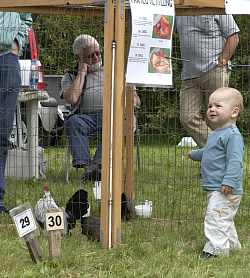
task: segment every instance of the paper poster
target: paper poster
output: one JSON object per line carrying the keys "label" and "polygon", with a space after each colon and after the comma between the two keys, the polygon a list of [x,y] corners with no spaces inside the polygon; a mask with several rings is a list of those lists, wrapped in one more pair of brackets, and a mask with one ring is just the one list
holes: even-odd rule
{"label": "paper poster", "polygon": [[250,0],[225,0],[225,8],[226,14],[250,14]]}
{"label": "paper poster", "polygon": [[172,49],[172,37],[174,22],[174,14],[175,12],[173,0],[130,0],[132,20],[132,31],[131,42],[128,60],[127,69],[126,82],[133,84],[156,87],[157,86],[172,86],[172,63],[170,58]]}

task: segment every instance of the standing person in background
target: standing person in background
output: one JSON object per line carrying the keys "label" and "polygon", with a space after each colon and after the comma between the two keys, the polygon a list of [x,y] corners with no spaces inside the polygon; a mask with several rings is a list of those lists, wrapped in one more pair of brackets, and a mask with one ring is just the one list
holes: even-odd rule
{"label": "standing person in background", "polygon": [[0,213],[8,212],[4,205],[5,181],[4,175],[8,150],[8,140],[12,129],[16,105],[17,97],[19,93],[21,82],[20,69],[18,57],[20,55],[25,44],[28,33],[28,29],[32,24],[31,14],[27,13],[5,12],[0,12],[0,24],[1,28],[0,33]]}
{"label": "standing person in background", "polygon": [[239,29],[231,15],[217,15],[213,16],[176,16],[176,25],[180,40],[180,48],[183,61],[183,65],[181,77],[182,81],[180,96],[180,119],[181,123],[185,129],[193,138],[200,147],[204,146],[207,140],[207,137],[210,130],[204,119],[204,112],[207,106],[209,95],[218,88],[223,87],[228,87],[229,83],[229,70],[228,66],[231,58],[234,53],[239,41],[238,35]]}

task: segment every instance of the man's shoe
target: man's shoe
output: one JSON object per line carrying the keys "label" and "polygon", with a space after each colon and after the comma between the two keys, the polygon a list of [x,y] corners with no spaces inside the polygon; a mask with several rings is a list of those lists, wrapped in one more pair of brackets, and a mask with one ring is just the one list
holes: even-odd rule
{"label": "man's shoe", "polygon": [[203,251],[200,257],[200,258],[205,259],[215,258],[218,256],[213,254],[212,254],[208,252]]}
{"label": "man's shoe", "polygon": [[73,164],[72,166],[75,168],[80,169],[78,168],[83,168],[87,165],[83,164]]}
{"label": "man's shoe", "polygon": [[83,182],[90,181],[100,181],[101,179],[101,171],[98,169],[94,169],[91,171],[86,171],[82,177],[81,179]]}

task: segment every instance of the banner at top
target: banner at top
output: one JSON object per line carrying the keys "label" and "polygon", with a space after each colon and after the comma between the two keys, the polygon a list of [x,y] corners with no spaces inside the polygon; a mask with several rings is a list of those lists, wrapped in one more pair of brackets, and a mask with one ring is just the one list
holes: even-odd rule
{"label": "banner at top", "polygon": [[172,64],[171,60],[172,44],[172,37],[174,22],[174,16],[175,12],[173,0],[130,0],[131,13],[132,19],[132,31],[130,49],[128,59],[126,81],[128,83],[141,85],[150,87],[163,86],[172,86]]}
{"label": "banner at top", "polygon": [[250,14],[250,0],[225,0],[225,10],[226,14]]}

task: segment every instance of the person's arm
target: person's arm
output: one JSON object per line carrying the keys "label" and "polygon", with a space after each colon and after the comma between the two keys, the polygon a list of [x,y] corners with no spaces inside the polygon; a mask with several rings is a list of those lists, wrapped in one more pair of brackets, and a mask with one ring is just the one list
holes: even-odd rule
{"label": "person's arm", "polygon": [[240,30],[232,15],[215,15],[214,17],[215,21],[218,25],[219,31],[220,29],[221,35],[225,41],[224,47],[217,61],[218,62],[218,66],[223,66],[228,65],[228,62],[233,55],[238,44],[239,40],[238,34]]}
{"label": "person's arm", "polygon": [[228,62],[231,58],[235,52],[237,46],[239,42],[239,40],[238,33],[235,33],[226,38],[226,41],[222,52],[218,58],[218,66],[224,66],[228,64]]}
{"label": "person's arm", "polygon": [[79,66],[78,72],[70,87],[66,89],[63,93],[63,97],[67,103],[71,104],[72,105],[76,105],[79,101],[80,97],[82,94],[86,76],[87,75],[88,65],[85,63],[81,63]]}
{"label": "person's arm", "polygon": [[16,39],[18,40],[19,49],[23,49],[21,48],[25,45],[28,35],[28,30],[30,26],[31,28],[33,20],[30,13],[21,13],[19,14],[21,23],[20,24],[18,32]]}
{"label": "person's arm", "polygon": [[193,150],[188,154],[188,157],[193,160],[196,161],[201,161],[202,159],[204,149],[202,147],[201,149]]}
{"label": "person's arm", "polygon": [[226,168],[224,177],[222,183],[222,187],[221,192],[225,194],[232,193],[233,189],[237,187],[242,177],[243,159],[244,148],[244,144],[242,138],[240,134],[232,134],[229,139],[226,145],[227,150],[226,153]]}
{"label": "person's arm", "polygon": [[140,108],[141,103],[140,98],[137,93],[136,91],[136,87],[134,85],[133,87],[133,103],[134,107],[138,108],[139,106]]}
{"label": "person's arm", "polygon": [[22,21],[22,26],[24,27],[24,31],[29,27],[32,25],[33,21],[30,13],[20,13],[20,18]]}

